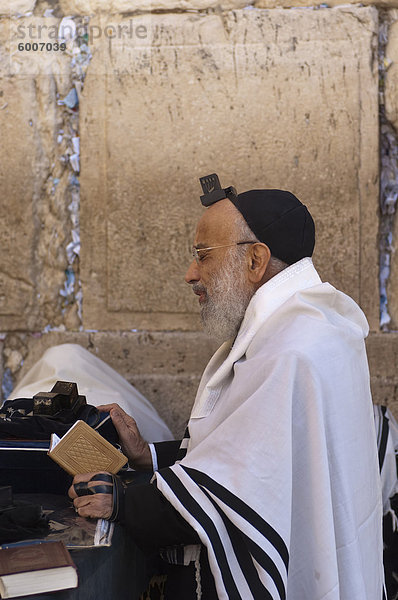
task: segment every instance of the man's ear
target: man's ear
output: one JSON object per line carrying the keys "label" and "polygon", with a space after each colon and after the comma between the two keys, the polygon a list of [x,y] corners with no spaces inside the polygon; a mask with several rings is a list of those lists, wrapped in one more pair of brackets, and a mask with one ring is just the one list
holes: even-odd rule
{"label": "man's ear", "polygon": [[269,248],[266,244],[260,242],[250,245],[248,256],[248,278],[250,282],[255,284],[262,282],[271,257],[271,253]]}

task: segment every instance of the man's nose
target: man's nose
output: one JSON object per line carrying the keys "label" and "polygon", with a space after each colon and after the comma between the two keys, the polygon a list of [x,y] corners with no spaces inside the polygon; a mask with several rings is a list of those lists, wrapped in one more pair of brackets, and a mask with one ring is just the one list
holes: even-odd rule
{"label": "man's nose", "polygon": [[189,266],[185,276],[185,281],[190,284],[199,281],[200,278],[198,266],[195,259],[193,259]]}

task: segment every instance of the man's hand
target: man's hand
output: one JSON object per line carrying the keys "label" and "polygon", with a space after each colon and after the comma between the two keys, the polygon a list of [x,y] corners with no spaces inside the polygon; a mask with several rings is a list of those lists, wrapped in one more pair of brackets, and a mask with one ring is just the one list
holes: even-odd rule
{"label": "man's hand", "polygon": [[104,485],[112,488],[112,484],[99,478],[94,481],[90,481],[91,479],[97,473],[89,473],[85,474],[80,474],[75,476],[72,484],[68,491],[68,495],[72,499],[76,511],[81,517],[109,519],[112,513],[113,505],[113,497],[112,493],[97,493],[90,495],[78,496],[74,487],[74,484],[84,482],[88,482],[87,485],[88,488],[100,485]]}
{"label": "man's hand", "polygon": [[130,416],[117,404],[102,405],[97,407],[99,411],[109,412],[113,423],[118,433],[122,449],[129,461],[130,466],[136,469],[152,469],[152,462],[151,453],[148,444],[141,435],[139,431],[135,420]]}

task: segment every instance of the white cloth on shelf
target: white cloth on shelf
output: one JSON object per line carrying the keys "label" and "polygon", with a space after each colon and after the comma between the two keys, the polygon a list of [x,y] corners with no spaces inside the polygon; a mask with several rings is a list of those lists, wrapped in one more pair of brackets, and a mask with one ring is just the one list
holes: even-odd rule
{"label": "white cloth on shelf", "polygon": [[142,435],[146,440],[155,442],[173,439],[172,433],[151,404],[143,395],[112,368],[103,361],[79,345],[75,344],[62,344],[48,349],[41,358],[25,375],[9,396],[9,400],[25,397],[29,398],[41,391],[50,391],[57,380],[76,382],[80,394],[86,396],[87,403],[96,406],[103,404],[117,403],[130,415],[135,419]]}

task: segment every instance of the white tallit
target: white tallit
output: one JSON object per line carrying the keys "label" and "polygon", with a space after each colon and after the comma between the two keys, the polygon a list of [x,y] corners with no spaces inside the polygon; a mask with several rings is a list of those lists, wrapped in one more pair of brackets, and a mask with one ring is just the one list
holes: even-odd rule
{"label": "white tallit", "polygon": [[306,258],[284,270],[260,288],[251,300],[234,344],[225,343],[212,358],[203,375],[189,423],[190,440],[187,453],[180,463],[156,473],[157,487],[198,533],[207,551],[219,598],[231,600],[381,600],[383,593],[382,540],[381,524],[382,512],[376,441],[364,339],[369,331],[365,316],[353,300],[320,279],[310,259]]}
{"label": "white tallit", "polygon": [[397,461],[398,449],[398,424],[390,410],[385,406],[373,405],[379,460],[379,466],[381,477],[383,508],[383,516],[390,512],[393,520],[394,530],[398,527],[398,518],[391,506],[390,499],[398,493]]}

